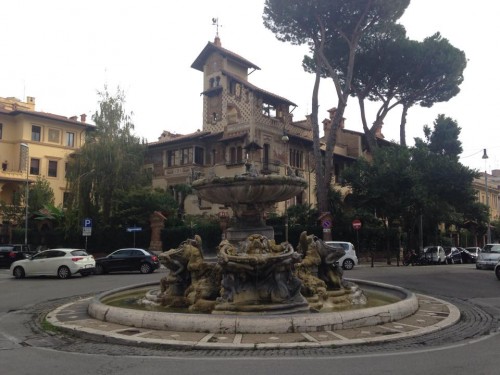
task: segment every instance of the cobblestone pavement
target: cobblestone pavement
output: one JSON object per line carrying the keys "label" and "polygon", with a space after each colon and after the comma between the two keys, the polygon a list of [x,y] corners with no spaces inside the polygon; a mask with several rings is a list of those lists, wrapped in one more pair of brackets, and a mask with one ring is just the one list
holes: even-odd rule
{"label": "cobblestone pavement", "polygon": [[[232,335],[154,331],[123,326],[91,319],[86,312],[89,296],[83,296],[74,299],[53,301],[31,307],[29,311],[23,311],[30,318],[25,322],[34,333],[20,345],[46,347],[61,351],[87,353],[105,353],[109,355],[166,356],[198,357],[203,356],[248,356],[325,356],[414,350],[452,344],[467,340],[472,340],[499,330],[499,322],[492,315],[476,306],[461,300],[445,300],[419,295],[420,309],[416,314],[400,321],[377,326],[331,332],[317,332],[306,334],[297,333],[274,335]],[[47,328],[46,321],[57,327],[54,332]]]}

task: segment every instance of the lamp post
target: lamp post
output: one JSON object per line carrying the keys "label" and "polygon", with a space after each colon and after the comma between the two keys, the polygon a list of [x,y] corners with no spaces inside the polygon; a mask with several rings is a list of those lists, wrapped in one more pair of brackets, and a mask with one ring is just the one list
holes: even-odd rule
{"label": "lamp post", "polygon": [[[283,134],[281,139],[284,145],[285,151],[285,175],[289,174],[288,173],[288,162],[287,162],[289,157],[288,152],[288,147],[289,138],[284,127],[283,128]],[[285,200],[285,240],[288,244],[288,224],[289,226],[288,219],[288,211],[287,213],[288,205],[288,200]]]}
{"label": "lamp post", "polygon": [[26,169],[26,184],[25,205],[25,238],[24,242],[26,246],[28,243],[28,224],[29,202],[29,146],[25,143],[21,143],[22,150],[23,156],[22,154],[22,159],[24,159],[24,166]]}
{"label": "lamp post", "polygon": [[489,199],[488,184],[487,163],[488,156],[485,148],[484,151],[482,158],[485,160],[485,191],[486,197],[487,215],[488,213],[487,220],[487,243],[491,243],[491,239],[490,218],[490,212]]}

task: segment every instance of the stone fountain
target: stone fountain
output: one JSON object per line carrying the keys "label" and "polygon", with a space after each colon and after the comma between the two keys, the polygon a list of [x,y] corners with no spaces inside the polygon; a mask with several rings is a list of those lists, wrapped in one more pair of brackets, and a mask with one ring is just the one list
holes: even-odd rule
{"label": "stone fountain", "polygon": [[[418,309],[418,302],[415,295],[400,288],[388,286],[381,287],[359,280],[355,283],[344,280],[342,270],[336,261],[345,254],[343,249],[330,247],[314,236],[303,232],[295,250],[289,242],[275,243],[273,229],[264,224],[264,211],[276,203],[294,197],[307,186],[305,180],[297,176],[263,176],[256,173],[248,162],[245,174],[232,177],[212,177],[194,181],[193,186],[202,199],[232,207],[236,221],[218,247],[216,262],[204,260],[200,236],[186,240],[177,247],[159,255],[161,262],[169,271],[166,277],[161,279],[159,288],[147,289],[140,304],[163,307],[166,311],[137,311],[132,313],[130,309],[109,305],[105,302],[130,293],[131,287],[105,293],[94,300],[89,306],[88,313],[95,318],[138,327],[186,331],[209,332],[257,333],[310,332],[384,323],[410,315]],[[384,306],[348,311],[354,306],[364,306],[367,298],[358,286],[360,282],[364,289],[374,288],[401,301]]]}
{"label": "stone fountain", "polygon": [[236,221],[235,225],[227,230],[227,237],[218,245],[216,264],[203,261],[200,236],[184,242],[176,249],[172,249],[160,255],[160,260],[171,272],[162,280],[160,292],[150,299],[170,307],[185,307],[192,311],[209,312],[215,314],[280,314],[322,310],[340,304],[364,304],[366,300],[358,287],[343,281],[342,272],[336,261],[345,254],[343,248],[330,248],[317,238],[303,233],[297,251],[287,242],[276,244],[273,229],[264,224],[264,213],[270,206],[299,194],[307,185],[304,179],[297,176],[259,175],[247,163],[247,173],[233,177],[200,179],[193,182],[193,186],[200,198],[232,207]]}

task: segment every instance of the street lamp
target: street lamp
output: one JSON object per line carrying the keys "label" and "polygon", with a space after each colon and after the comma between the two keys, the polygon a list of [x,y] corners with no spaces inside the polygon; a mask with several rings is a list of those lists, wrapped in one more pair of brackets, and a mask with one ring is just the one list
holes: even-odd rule
{"label": "street lamp", "polygon": [[487,163],[488,156],[485,148],[484,151],[482,158],[485,160],[485,191],[486,197],[487,215],[488,213],[487,220],[487,244],[491,243],[491,239],[490,218],[490,214],[489,199],[488,184]]}
{"label": "street lamp", "polygon": [[26,183],[25,206],[25,240],[24,242],[26,246],[28,243],[28,221],[29,199],[29,146],[25,143],[21,143],[20,145],[22,148],[22,159],[24,159],[24,166],[26,169]]}

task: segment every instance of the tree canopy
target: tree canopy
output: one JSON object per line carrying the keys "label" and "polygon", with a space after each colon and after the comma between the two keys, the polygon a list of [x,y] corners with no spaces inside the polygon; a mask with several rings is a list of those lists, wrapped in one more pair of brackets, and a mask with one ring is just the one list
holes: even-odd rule
{"label": "tree canopy", "polygon": [[105,86],[104,91],[98,92],[99,98],[99,108],[92,117],[95,124],[95,129],[87,134],[86,141],[83,147],[72,158],[68,166],[67,177],[73,198],[70,207],[78,213],[77,217],[80,221],[84,217],[99,217],[104,225],[108,224],[113,213],[114,201],[118,191],[127,191],[137,186],[149,184],[146,173],[143,169],[143,163],[146,146],[139,138],[132,134],[134,127],[130,116],[124,109],[125,99],[124,93],[118,88],[115,95],[111,95]]}
{"label": "tree canopy", "polygon": [[[472,186],[472,181],[478,176],[477,172],[466,167],[458,162],[458,156],[455,152],[461,152],[458,139],[460,132],[457,123],[441,114],[435,122],[434,130],[426,129],[427,142],[417,138],[415,147],[411,148],[395,145],[375,150],[372,162],[362,158],[344,171],[343,176],[352,190],[351,201],[355,207],[365,210],[371,210],[389,226],[394,222],[399,222],[406,231],[412,231],[421,215],[430,228],[436,228],[439,223],[461,227],[469,220],[486,220]],[[443,128],[449,128],[454,131],[443,131]]]}
{"label": "tree canopy", "polygon": [[[315,83],[312,93],[312,109],[311,118],[313,130],[313,144],[315,163],[318,207],[320,211],[328,211],[328,193],[333,173],[333,163],[332,156],[336,141],[336,133],[343,118],[343,114],[350,94],[355,60],[361,38],[376,29],[381,30],[397,21],[403,14],[410,0],[314,0],[307,1],[298,0],[266,0],[264,11],[264,25],[272,31],[279,40],[296,44],[309,44],[311,51],[312,59],[315,63]],[[318,103],[318,95],[321,75],[325,75],[331,79],[338,98],[337,106],[330,130],[325,136],[326,141],[325,158],[322,157],[319,138]],[[325,55],[325,46],[337,45],[338,43],[347,46],[344,56],[345,66],[337,66],[338,60],[334,60]]]}

